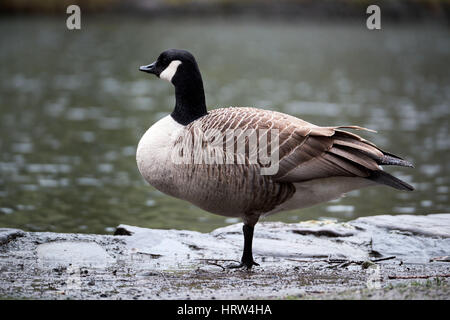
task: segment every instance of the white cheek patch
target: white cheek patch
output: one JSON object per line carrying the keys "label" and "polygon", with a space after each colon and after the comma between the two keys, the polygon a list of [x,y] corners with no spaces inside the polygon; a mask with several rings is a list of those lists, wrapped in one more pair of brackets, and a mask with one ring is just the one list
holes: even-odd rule
{"label": "white cheek patch", "polygon": [[173,60],[166,68],[166,69],[161,72],[159,77],[170,82],[175,74],[179,65],[182,63],[180,60]]}

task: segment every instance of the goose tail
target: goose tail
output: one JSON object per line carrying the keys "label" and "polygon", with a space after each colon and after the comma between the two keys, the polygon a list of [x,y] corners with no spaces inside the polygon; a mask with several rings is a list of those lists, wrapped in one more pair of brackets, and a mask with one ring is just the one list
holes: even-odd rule
{"label": "goose tail", "polygon": [[329,151],[357,163],[357,164],[366,168],[368,173],[367,179],[377,183],[386,185],[400,190],[413,191],[414,189],[412,186],[405,182],[382,170],[381,165],[390,165],[406,167],[414,167],[410,161],[405,160],[398,156],[380,149],[370,142],[356,135],[349,132],[337,130],[334,136],[334,145]]}
{"label": "goose tail", "polygon": [[369,177],[367,178],[377,183],[386,185],[394,188],[400,190],[409,191],[413,191],[414,187],[403,181],[386,172],[381,170],[376,170],[378,171],[372,171]]}

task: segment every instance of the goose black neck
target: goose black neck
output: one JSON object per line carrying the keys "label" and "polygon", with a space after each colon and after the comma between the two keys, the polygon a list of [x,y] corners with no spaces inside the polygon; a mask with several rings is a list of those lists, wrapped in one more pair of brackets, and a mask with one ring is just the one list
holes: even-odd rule
{"label": "goose black neck", "polygon": [[186,125],[207,114],[203,84],[200,73],[197,74],[186,79],[174,79],[176,101],[175,108],[171,115],[175,121],[183,125]]}

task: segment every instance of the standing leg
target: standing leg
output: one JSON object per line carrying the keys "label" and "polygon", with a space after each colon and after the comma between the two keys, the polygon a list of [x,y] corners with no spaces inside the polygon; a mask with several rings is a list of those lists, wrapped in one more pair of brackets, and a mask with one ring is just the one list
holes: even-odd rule
{"label": "standing leg", "polygon": [[244,224],[243,228],[244,240],[244,246],[243,255],[241,261],[242,266],[246,266],[249,271],[251,269],[253,265],[259,266],[259,264],[255,262],[254,263],[252,252],[252,242],[253,238],[254,226],[249,226],[251,225]]}
{"label": "standing leg", "polygon": [[242,257],[241,262],[239,265],[233,265],[228,267],[231,268],[237,268],[246,267],[248,271],[249,270],[251,269],[253,265],[259,266],[259,264],[255,262],[254,263],[252,252],[252,243],[253,237],[254,227],[244,223],[243,227],[244,241],[244,248]]}

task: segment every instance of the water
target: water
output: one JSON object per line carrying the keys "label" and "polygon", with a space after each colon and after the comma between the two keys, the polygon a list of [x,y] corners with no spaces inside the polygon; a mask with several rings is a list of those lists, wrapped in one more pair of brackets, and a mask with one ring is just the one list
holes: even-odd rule
{"label": "water", "polygon": [[150,125],[171,111],[174,104],[173,88],[166,82],[137,71],[138,66],[152,62],[162,50],[173,47],[190,49],[196,55],[204,78],[208,104],[212,109],[221,106],[254,106],[286,112],[319,125],[355,124],[377,130],[379,134],[367,133],[362,134],[385,149],[415,162],[416,169],[390,167],[388,171],[416,186],[417,191],[410,193],[379,187],[353,192],[343,199],[302,210],[278,214],[267,219],[290,222],[328,217],[344,220],[375,214],[424,214],[449,211],[449,189],[450,39],[448,29],[429,25],[384,26],[381,32],[369,31],[359,24],[303,24],[292,22],[185,20],[178,18],[172,21],[112,17],[82,19],[82,31],[67,31],[64,19],[26,18],[4,18],[0,21],[0,149],[0,227],[13,227],[36,231],[111,233],[119,223],[158,228],[172,228],[206,231],[238,221],[210,214],[182,201],[165,196],[146,184],[138,172],[135,161],[135,151],[138,140]]}

